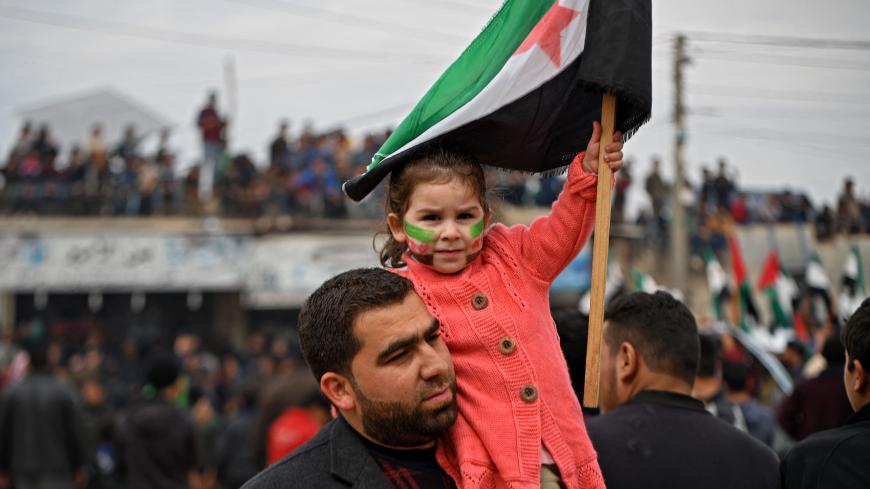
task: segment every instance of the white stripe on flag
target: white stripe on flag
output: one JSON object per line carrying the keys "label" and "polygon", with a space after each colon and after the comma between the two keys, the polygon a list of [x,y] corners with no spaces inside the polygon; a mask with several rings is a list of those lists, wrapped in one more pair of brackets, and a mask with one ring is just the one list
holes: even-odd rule
{"label": "white stripe on flag", "polygon": [[[470,101],[391,154],[395,156],[421,143],[435,138],[467,123],[489,115],[536,89],[554,77],[561,71],[561,67],[557,68],[545,53],[538,47],[534,47],[524,53],[512,56],[487,86]],[[563,67],[573,62],[582,52],[585,45],[589,0],[562,0],[557,4],[580,12],[563,31],[561,47],[561,62]],[[580,39],[575,42],[563,42],[572,39]]]}
{"label": "white stripe on flag", "polygon": [[809,286],[817,289],[826,290],[830,289],[830,281],[821,263],[812,259],[807,267],[806,274],[806,281]]}

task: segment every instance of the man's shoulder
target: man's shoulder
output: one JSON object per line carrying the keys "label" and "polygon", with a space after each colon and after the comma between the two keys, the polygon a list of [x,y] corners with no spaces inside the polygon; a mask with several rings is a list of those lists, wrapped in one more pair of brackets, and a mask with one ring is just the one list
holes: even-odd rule
{"label": "man's shoulder", "polygon": [[765,445],[739,429],[701,409],[691,409],[650,402],[632,402],[621,406],[609,413],[587,421],[588,430],[593,442],[600,441],[603,445],[609,440],[619,443],[621,435],[630,435],[634,437],[657,437],[661,434],[666,434],[665,439],[678,444],[683,440],[692,443],[699,443],[698,433],[703,433],[704,445],[711,451],[721,450],[725,453],[751,454],[776,463],[776,457]]}
{"label": "man's shoulder", "polygon": [[381,470],[369,455],[367,450],[360,438],[342,418],[337,418],[326,425],[310,440],[295,451],[263,471],[248,482],[242,489],[259,489],[330,488],[359,487],[375,488],[386,487]]}
{"label": "man's shoulder", "polygon": [[294,451],[258,474],[243,486],[244,489],[268,489],[273,488],[314,487],[309,485],[313,481],[317,481],[322,484],[330,477],[330,433],[335,423],[335,420],[321,429],[314,437]]}
{"label": "man's shoulder", "polygon": [[633,487],[669,487],[674,488],[717,487],[768,488],[778,487],[779,475],[779,461],[774,452],[750,436],[704,410],[701,404],[685,396],[668,400],[659,395],[657,400],[637,400],[622,405],[602,416],[587,422],[588,432],[594,447],[608,488],[619,489]]}
{"label": "man's shoulder", "polygon": [[870,451],[870,421],[852,425],[848,425],[816,433],[796,444],[789,452],[786,458],[792,462],[816,457],[821,454],[834,455],[840,455],[857,450],[868,453],[864,450]]}
{"label": "man's shoulder", "polygon": [[43,395],[48,394],[68,400],[74,400],[76,396],[74,388],[65,382],[53,376],[44,374],[32,374],[25,377],[19,382],[12,385],[7,389],[6,395],[11,398],[23,397],[32,398],[30,392],[38,392]]}
{"label": "man's shoulder", "polygon": [[782,475],[787,487],[791,488],[840,487],[867,487],[870,482],[870,467],[866,463],[866,454],[870,452],[870,423],[865,422],[852,425],[848,425],[816,433],[795,445],[788,453],[782,463]]}

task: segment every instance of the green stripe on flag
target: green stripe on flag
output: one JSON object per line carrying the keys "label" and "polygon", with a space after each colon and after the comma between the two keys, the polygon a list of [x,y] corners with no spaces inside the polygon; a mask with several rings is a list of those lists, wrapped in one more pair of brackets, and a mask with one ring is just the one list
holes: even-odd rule
{"label": "green stripe on flag", "polygon": [[774,325],[778,327],[788,327],[792,324],[791,320],[781,304],[779,296],[775,287],[767,287],[765,292],[769,299],[771,309],[774,320]]}
{"label": "green stripe on flag", "polygon": [[427,92],[410,113],[399,125],[383,145],[367,167],[368,171],[377,166],[381,161],[476,97],[492,80],[516,51],[531,30],[551,7],[556,0],[535,1],[521,0],[508,0],[454,63],[450,66]]}

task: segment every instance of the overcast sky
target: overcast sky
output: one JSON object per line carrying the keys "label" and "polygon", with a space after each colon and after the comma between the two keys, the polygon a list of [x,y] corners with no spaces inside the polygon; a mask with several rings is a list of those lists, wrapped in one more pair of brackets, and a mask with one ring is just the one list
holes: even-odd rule
{"label": "overcast sky", "polygon": [[[221,110],[229,110],[225,72],[227,58],[235,62],[237,93],[232,148],[249,150],[261,159],[279,118],[289,118],[296,130],[308,119],[320,130],[342,124],[356,134],[396,124],[496,11],[502,0],[150,0],[144,3],[119,0],[0,0],[0,152],[5,155],[20,125],[19,110],[103,87],[114,87],[175,123],[173,141],[184,163],[198,156],[193,119],[209,88],[219,89]],[[670,173],[673,137],[672,39],[677,32],[686,32],[691,63],[685,70],[688,132],[687,160],[690,179],[697,182],[701,164],[713,164],[721,154],[738,170],[740,185],[759,189],[790,188],[809,192],[816,203],[833,201],[846,175],[856,177],[860,194],[870,195],[870,33],[870,4],[865,0],[654,0],[653,119],[628,143],[626,152],[636,159],[634,204],[646,200],[639,190],[651,156],[661,155]],[[825,40],[860,41],[855,48],[790,47],[746,42],[748,36],[785,36]]]}

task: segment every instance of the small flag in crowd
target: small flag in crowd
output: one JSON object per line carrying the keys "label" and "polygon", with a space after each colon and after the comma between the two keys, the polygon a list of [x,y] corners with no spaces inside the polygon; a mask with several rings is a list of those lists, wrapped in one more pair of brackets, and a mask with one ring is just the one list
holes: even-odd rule
{"label": "small flag in crowd", "polygon": [[765,292],[769,300],[773,317],[773,325],[781,327],[792,327],[794,322],[794,302],[799,296],[799,290],[795,281],[781,266],[777,252],[771,250],[763,266],[761,274],[758,279],[757,288]]}
{"label": "small flag in crowd", "polygon": [[[651,294],[660,291],[666,292],[679,301],[685,301],[685,298],[681,291],[677,289],[672,289],[657,283],[652,276],[635,268],[632,268],[631,273],[635,290]],[[609,274],[606,280],[610,280]]]}
{"label": "small flag in crowd", "polygon": [[653,293],[659,290],[659,286],[653,278],[652,276],[635,268],[632,268],[632,277],[635,290],[647,293]]}
{"label": "small flag in crowd", "polygon": [[812,252],[806,267],[806,282],[808,287],[820,293],[829,294],[831,287],[831,283],[827,273],[825,270],[818,253]]}
{"label": "small flag in crowd", "polygon": [[725,305],[731,297],[731,293],[726,273],[712,251],[708,249],[704,253],[708,286],[711,296],[711,301],[716,319],[721,321],[725,319]]}
{"label": "small flag in crowd", "polygon": [[[832,290],[831,281],[827,273],[817,252],[812,251],[806,266],[805,275],[805,281],[814,302],[813,310],[817,320],[823,323],[833,318],[832,295]],[[816,305],[820,301],[828,317],[823,317],[817,312],[820,308]]]}
{"label": "small flag in crowd", "polygon": [[737,288],[739,300],[738,321],[740,326],[744,328],[748,326],[748,319],[752,319],[755,325],[759,323],[759,315],[753,299],[745,263],[742,256],[738,241],[734,235],[728,236],[728,245],[731,257],[731,262],[735,285]]}
{"label": "small flag in crowd", "polygon": [[838,301],[839,307],[839,314],[842,319],[848,318],[860,305],[867,296],[864,283],[863,265],[861,259],[859,249],[857,245],[852,245],[848,256],[844,265],[842,281],[842,290]]}
{"label": "small flag in crowd", "polygon": [[[605,304],[615,297],[624,287],[624,278],[620,267],[618,261],[611,259],[608,264],[605,289]],[[587,316],[590,314],[591,302],[591,288],[584,293],[579,302],[579,309],[581,313]]]}
{"label": "small flag in crowd", "polygon": [[608,90],[617,97],[615,128],[628,137],[650,118],[651,106],[651,0],[507,0],[484,29],[427,92],[377,152],[365,173],[346,182],[343,190],[353,200],[361,200],[393,170],[400,167],[419,151],[434,146],[462,151],[486,165],[535,173],[566,167],[578,152],[584,149],[591,134],[592,120],[600,120],[602,93]]}

